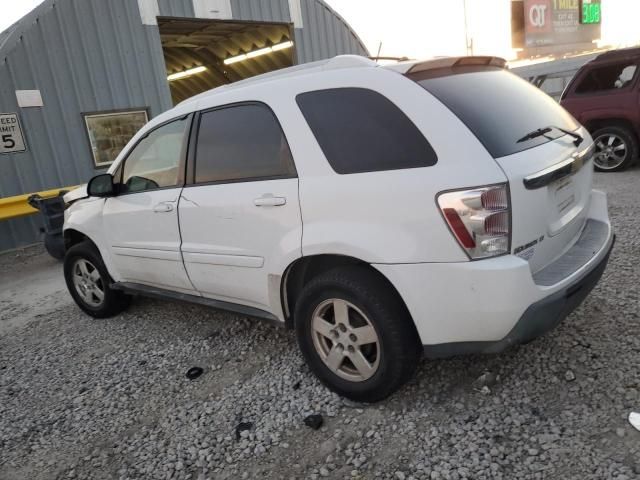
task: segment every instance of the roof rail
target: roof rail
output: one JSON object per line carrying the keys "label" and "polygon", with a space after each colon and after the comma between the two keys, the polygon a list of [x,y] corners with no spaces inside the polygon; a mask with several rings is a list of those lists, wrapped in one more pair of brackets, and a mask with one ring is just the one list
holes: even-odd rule
{"label": "roof rail", "polygon": [[324,65],[324,69],[352,68],[363,67],[377,67],[378,65],[376,62],[366,57],[357,55],[340,55],[332,58]]}

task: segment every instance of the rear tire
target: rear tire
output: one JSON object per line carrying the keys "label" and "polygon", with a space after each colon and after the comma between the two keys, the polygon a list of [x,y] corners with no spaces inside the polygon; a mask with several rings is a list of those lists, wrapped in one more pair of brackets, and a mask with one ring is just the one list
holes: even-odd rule
{"label": "rear tire", "polygon": [[65,255],[64,264],[64,275],[69,292],[79,307],[86,313],[95,318],[108,318],[121,312],[129,306],[131,297],[120,291],[111,289],[111,278],[96,247],[89,242],[85,241],[70,248]]}
{"label": "rear tire", "polygon": [[363,267],[353,266],[332,270],[315,278],[306,285],[296,303],[294,318],[298,344],[310,368],[327,387],[339,394],[352,400],[363,402],[376,402],[384,399],[396,391],[414,374],[422,354],[422,347],[414,324],[402,300],[383,277]]}
{"label": "rear tire", "polygon": [[608,126],[597,130],[592,135],[596,148],[596,153],[594,159],[594,163],[596,171],[603,172],[610,172],[626,170],[636,159],[638,155],[638,143],[635,137],[627,128],[619,126]]}

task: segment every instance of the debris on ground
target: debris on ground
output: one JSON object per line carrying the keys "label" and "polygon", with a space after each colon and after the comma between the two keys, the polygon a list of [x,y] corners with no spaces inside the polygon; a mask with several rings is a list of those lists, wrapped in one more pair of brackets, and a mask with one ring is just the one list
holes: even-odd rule
{"label": "debris on ground", "polygon": [[629,422],[636,430],[640,431],[640,413],[635,412],[631,412],[629,415]]}
{"label": "debris on ground", "polygon": [[486,371],[476,379],[473,383],[473,388],[479,391],[484,387],[491,387],[496,384],[498,379],[496,374],[489,371]]}
{"label": "debris on ground", "polygon": [[324,422],[322,415],[318,414],[314,414],[307,416],[304,420],[305,425],[306,425],[314,430],[317,430],[321,428]]}
{"label": "debris on ground", "polygon": [[202,375],[203,371],[204,370],[200,367],[193,367],[188,370],[186,374],[186,378],[193,380],[197,378]]}
{"label": "debris on ground", "polygon": [[240,438],[244,438],[247,437],[250,431],[253,427],[254,426],[253,422],[241,422],[236,426],[235,430],[236,440],[240,440]]}

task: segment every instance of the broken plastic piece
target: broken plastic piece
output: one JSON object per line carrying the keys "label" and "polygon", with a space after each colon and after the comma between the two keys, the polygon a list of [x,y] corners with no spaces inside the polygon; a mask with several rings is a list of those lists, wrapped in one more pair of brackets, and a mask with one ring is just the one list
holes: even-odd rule
{"label": "broken plastic piece", "polygon": [[192,367],[187,371],[186,376],[188,379],[193,380],[199,377],[203,373],[203,369],[200,367]]}
{"label": "broken plastic piece", "polygon": [[640,431],[640,413],[636,412],[631,412],[629,415],[629,421],[632,426],[637,430]]}
{"label": "broken plastic piece", "polygon": [[305,426],[306,425],[315,430],[317,430],[322,427],[322,426],[324,422],[322,415],[318,414],[313,414],[308,416],[304,419]]}

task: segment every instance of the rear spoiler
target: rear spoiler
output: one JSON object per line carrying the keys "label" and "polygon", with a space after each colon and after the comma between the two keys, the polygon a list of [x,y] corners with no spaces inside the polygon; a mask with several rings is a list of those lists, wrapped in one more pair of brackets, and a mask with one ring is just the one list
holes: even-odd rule
{"label": "rear spoiler", "polygon": [[479,68],[507,68],[507,61],[503,58],[491,56],[467,56],[463,57],[445,57],[425,61],[399,64],[385,67],[391,69],[408,76],[417,76],[421,77],[428,76],[439,76],[457,73],[461,71],[470,69],[475,70]]}
{"label": "rear spoiler", "polygon": [[450,68],[470,66],[490,66],[500,68],[505,68],[507,63],[505,59],[499,57],[485,56],[470,56],[468,57],[457,57],[445,58],[417,63],[410,68],[406,73],[408,74],[417,73],[429,70],[444,68]]}

